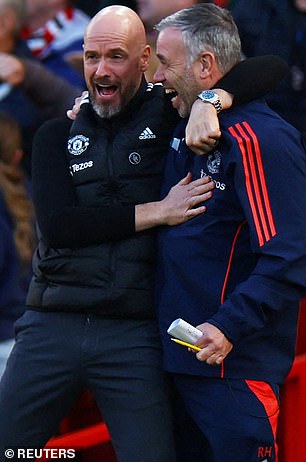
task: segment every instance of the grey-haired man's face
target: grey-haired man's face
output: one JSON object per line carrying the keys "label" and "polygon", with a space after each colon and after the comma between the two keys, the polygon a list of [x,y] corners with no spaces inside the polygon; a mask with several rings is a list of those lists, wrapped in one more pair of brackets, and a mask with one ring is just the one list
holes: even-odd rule
{"label": "grey-haired man's face", "polygon": [[159,65],[154,75],[154,79],[163,83],[165,88],[174,90],[177,94],[172,100],[173,107],[177,110],[181,117],[186,117],[190,114],[191,107],[197,95],[201,90],[197,82],[193,71],[193,67],[188,65],[187,60],[185,47],[182,40],[181,32],[173,28],[167,28],[160,32],[157,41],[157,55],[159,59]]}

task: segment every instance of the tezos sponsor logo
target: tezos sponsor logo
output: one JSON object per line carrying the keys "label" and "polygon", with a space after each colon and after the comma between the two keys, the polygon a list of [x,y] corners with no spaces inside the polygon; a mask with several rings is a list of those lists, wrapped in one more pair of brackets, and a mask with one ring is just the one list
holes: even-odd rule
{"label": "tezos sponsor logo", "polygon": [[88,147],[89,145],[89,138],[88,138],[83,135],[77,135],[68,140],[68,150],[70,154],[77,156],[81,155]]}
{"label": "tezos sponsor logo", "polygon": [[[226,184],[212,178],[211,177],[212,181],[214,181],[216,189],[223,191],[226,189]],[[209,176],[203,169],[201,169],[200,174],[200,178],[206,177]]]}
{"label": "tezos sponsor logo", "polygon": [[71,174],[73,174],[76,172],[78,172],[86,169],[89,168],[93,167],[94,163],[91,159],[90,161],[83,162],[76,164],[76,163],[71,165],[70,168]]}

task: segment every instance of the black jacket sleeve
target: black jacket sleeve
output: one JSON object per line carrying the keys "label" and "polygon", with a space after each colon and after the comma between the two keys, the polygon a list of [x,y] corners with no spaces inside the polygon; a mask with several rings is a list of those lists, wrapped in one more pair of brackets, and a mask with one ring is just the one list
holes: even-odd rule
{"label": "black jacket sleeve", "polygon": [[33,142],[32,167],[32,176],[33,198],[38,226],[45,240],[50,247],[61,248],[68,247],[72,248],[96,244],[109,239],[115,240],[127,237],[135,233],[135,206],[127,206],[99,207],[93,208],[83,207],[78,205],[66,157],[66,147],[71,121],[64,119],[54,119],[45,123],[37,132]]}
{"label": "black jacket sleeve", "polygon": [[286,75],[289,71],[289,67],[283,59],[275,55],[265,55],[245,59],[232,68],[215,86],[215,88],[221,88],[234,95],[234,104],[239,104],[259,98],[264,96],[271,91],[275,89],[280,82]]}

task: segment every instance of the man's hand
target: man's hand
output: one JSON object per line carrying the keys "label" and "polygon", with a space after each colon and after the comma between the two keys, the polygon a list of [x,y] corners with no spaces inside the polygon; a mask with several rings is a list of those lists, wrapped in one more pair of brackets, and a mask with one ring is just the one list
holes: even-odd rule
{"label": "man's hand", "polygon": [[218,117],[216,110],[212,104],[204,102],[198,99],[193,104],[188,122],[186,127],[185,138],[186,143],[195,153],[200,155],[205,154],[212,150],[217,144],[221,134]]}
{"label": "man's hand", "polygon": [[12,86],[20,85],[24,80],[25,76],[25,71],[24,66],[22,60],[21,60],[13,55],[4,52],[0,52],[0,81],[6,82]]}
{"label": "man's hand", "polygon": [[170,226],[180,224],[187,221],[192,218],[205,212],[206,208],[202,203],[212,197],[212,190],[215,185],[213,181],[209,177],[205,177],[192,181],[192,176],[189,172],[186,177],[181,180],[181,181],[171,188],[168,194],[160,203],[162,224]]}
{"label": "man's hand", "polygon": [[[186,143],[196,154],[201,155],[205,154],[214,149],[221,136],[219,121],[216,110],[212,104],[197,99],[193,104],[188,123],[186,127],[185,139]],[[213,90],[219,95],[223,110],[228,109],[232,106],[233,99],[233,95],[219,88]]]}
{"label": "man's hand", "polygon": [[207,364],[214,365],[220,365],[233,348],[233,344],[227,339],[221,330],[209,323],[205,323],[195,326],[203,332],[203,336],[194,344],[202,349],[196,355],[198,360],[202,361],[206,361]]}
{"label": "man's hand", "polygon": [[72,120],[75,120],[80,110],[81,105],[83,101],[87,99],[89,94],[88,91],[83,91],[81,96],[75,98],[75,102],[72,108],[66,112],[68,118]]}
{"label": "man's hand", "polygon": [[164,225],[175,225],[183,223],[196,216],[205,212],[206,208],[202,203],[211,197],[215,184],[209,177],[205,177],[192,181],[192,176],[189,172],[186,177],[170,189],[169,193],[163,200],[150,203],[136,205],[135,210],[135,223],[136,231],[142,231],[154,227]]}

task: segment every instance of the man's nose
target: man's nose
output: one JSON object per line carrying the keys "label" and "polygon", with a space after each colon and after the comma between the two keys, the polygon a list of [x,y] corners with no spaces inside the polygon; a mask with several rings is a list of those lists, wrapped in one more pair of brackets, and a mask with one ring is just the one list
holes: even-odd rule
{"label": "man's nose", "polygon": [[107,62],[104,58],[101,58],[99,61],[96,71],[96,75],[101,76],[105,76],[110,74],[109,68]]}
{"label": "man's nose", "polygon": [[163,82],[165,81],[165,77],[160,65],[159,65],[156,70],[153,76],[153,80],[156,82]]}

